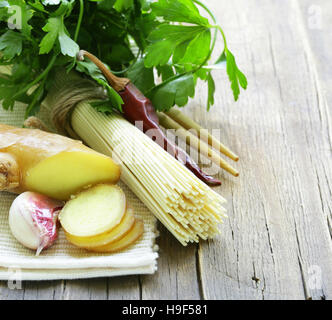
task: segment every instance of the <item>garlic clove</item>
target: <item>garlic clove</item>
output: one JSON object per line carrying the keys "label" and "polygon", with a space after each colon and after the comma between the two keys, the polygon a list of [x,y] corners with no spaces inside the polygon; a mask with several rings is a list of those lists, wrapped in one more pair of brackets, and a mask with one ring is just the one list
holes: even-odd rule
{"label": "garlic clove", "polygon": [[62,201],[55,200],[43,195],[33,192],[25,192],[18,196],[13,202],[9,212],[9,226],[14,237],[23,245],[28,248],[36,250],[36,256],[43,250],[51,246],[57,238],[57,221],[58,215],[64,204]]}

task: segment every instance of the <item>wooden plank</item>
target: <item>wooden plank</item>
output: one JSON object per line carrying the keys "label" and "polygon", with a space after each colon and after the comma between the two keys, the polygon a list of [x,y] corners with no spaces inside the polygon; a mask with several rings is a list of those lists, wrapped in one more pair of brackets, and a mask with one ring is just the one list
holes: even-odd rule
{"label": "wooden plank", "polygon": [[171,300],[182,299],[200,299],[200,294],[199,281],[196,266],[196,245],[188,245],[187,247],[183,247],[160,223],[158,228],[162,235],[156,239],[159,246],[158,270],[156,274],[141,276],[142,296],[142,300],[161,299],[167,299]]}
{"label": "wooden plank", "polygon": [[137,300],[141,299],[141,288],[140,283],[139,276],[125,276],[121,277],[108,278],[108,300]]}
{"label": "wooden plank", "polygon": [[[313,80],[316,92],[316,101],[318,114],[316,117],[316,134],[310,145],[311,157],[316,156],[318,158],[323,150],[323,157],[314,167],[319,191],[321,208],[323,219],[325,218],[326,224],[332,240],[332,167],[332,119],[331,115],[332,105],[332,94],[330,90],[332,83],[332,62],[331,58],[332,42],[332,3],[328,1],[317,0],[313,2],[305,1],[297,1],[298,9],[302,15],[302,32],[306,35],[304,44],[307,50],[306,59],[307,64],[313,75]],[[326,281],[323,281],[321,290],[317,290],[312,296],[317,296],[317,291],[323,299],[331,298],[331,289],[327,286]],[[319,275],[328,272],[318,264],[313,265],[312,275],[315,271]],[[325,143],[320,141],[322,135]]]}
{"label": "wooden plank", "polygon": [[[229,199],[229,218],[223,229],[223,234],[217,239],[201,246],[199,252],[204,297],[212,299],[297,299],[310,298],[317,299],[332,298],[332,253],[330,227],[327,219],[328,211],[331,206],[331,146],[327,108],[314,67],[311,63],[310,49],[307,45],[296,1],[263,2],[258,0],[219,1],[213,0],[209,4],[222,22],[229,39],[229,46],[235,53],[249,80],[249,87],[237,104],[233,102],[225,75],[217,74],[217,95],[215,108],[203,120],[204,112],[196,111],[196,117],[211,128],[221,127],[224,133],[223,142],[234,148],[241,158],[238,166],[241,172],[240,178],[236,179],[222,174],[225,179],[224,185],[218,190]],[[199,97],[194,104],[203,105],[205,97]]]}
{"label": "wooden plank", "polygon": [[23,281],[22,284],[21,289],[11,289],[8,285],[8,281],[1,281],[0,292],[0,299],[9,300],[61,300],[86,299],[84,300],[93,299],[103,300],[107,298],[107,279],[99,278],[101,279],[72,280],[74,281]]}
{"label": "wooden plank", "polygon": [[140,293],[139,276],[129,276],[127,277],[101,278],[76,280],[50,281],[23,281],[22,284],[21,289],[10,289],[7,281],[0,281],[0,300],[85,300],[132,300],[140,299]]}
{"label": "wooden plank", "polygon": [[64,286],[64,281],[23,281],[23,300],[56,300],[61,298]]}
{"label": "wooden plank", "polygon": [[[307,0],[302,1],[298,1],[303,19],[303,26],[308,36],[308,44],[313,54],[310,58],[311,62],[313,61],[317,71],[317,76],[320,93],[322,93],[316,97],[324,101],[319,101],[320,106],[325,106],[321,111],[325,116],[321,118],[322,124],[326,129],[324,131],[330,141],[330,149],[331,151],[332,129],[331,111],[332,101],[332,93],[330,89],[332,86],[332,62],[331,58],[332,28],[332,1],[317,0],[314,2]],[[332,197],[331,188],[331,175],[327,177],[326,173],[319,170],[317,178],[326,182],[320,186],[320,192],[324,194],[322,197],[322,209],[326,214],[332,238],[332,209],[331,202],[326,200]]]}
{"label": "wooden plank", "polygon": [[309,45],[312,52],[311,63],[313,62],[318,71],[317,75],[320,80],[321,87],[326,98],[328,106],[331,107],[332,101],[332,93],[330,89],[332,85],[332,61],[331,57],[332,27],[332,1],[318,0],[313,1],[307,0],[298,1],[302,15],[303,26],[308,37]]}
{"label": "wooden plank", "polygon": [[0,300],[22,300],[24,295],[24,289],[23,285],[15,287],[15,288],[11,286],[8,282],[9,281],[0,281]]}
{"label": "wooden plank", "polygon": [[59,295],[59,299],[70,300],[106,300],[108,295],[107,294],[107,278],[91,278],[93,279],[88,279],[70,280],[64,281],[63,292]]}

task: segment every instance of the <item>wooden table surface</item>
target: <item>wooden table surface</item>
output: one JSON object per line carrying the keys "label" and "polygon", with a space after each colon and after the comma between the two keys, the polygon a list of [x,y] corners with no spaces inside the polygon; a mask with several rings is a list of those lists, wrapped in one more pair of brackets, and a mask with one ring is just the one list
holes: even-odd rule
{"label": "wooden table surface", "polygon": [[221,128],[222,141],[240,154],[240,160],[236,165],[241,173],[237,179],[220,172],[224,184],[216,190],[228,199],[228,218],[222,228],[222,233],[217,239],[184,248],[160,225],[161,235],[159,239],[160,253],[158,272],[154,275],[67,281],[24,282],[22,290],[10,290],[6,282],[0,283],[0,299],[332,299],[332,293],[332,152],[332,128],[331,124],[332,86],[332,2],[325,0],[281,0],[275,1],[249,0],[208,0],[208,4],[213,9],[228,38],[229,46],[235,54],[239,65],[248,77],[249,86],[238,102],[234,102],[224,70],[215,73],[217,85],[215,105],[209,113],[204,112],[206,96],[204,87],[198,90],[195,98],[184,111],[207,128]]}

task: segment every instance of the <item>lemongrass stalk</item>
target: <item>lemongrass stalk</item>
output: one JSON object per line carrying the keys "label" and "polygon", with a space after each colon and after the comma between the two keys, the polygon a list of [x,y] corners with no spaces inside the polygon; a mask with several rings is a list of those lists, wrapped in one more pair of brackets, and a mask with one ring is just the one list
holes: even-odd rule
{"label": "lemongrass stalk", "polygon": [[[188,130],[193,129],[197,130],[198,134],[199,133],[204,129],[202,127],[190,118],[188,117],[179,110],[175,109],[177,108],[173,108],[165,114],[169,115],[168,116],[177,122],[183,127]],[[237,155],[213,136],[209,133],[208,132],[205,134],[200,134],[200,139],[201,139],[207,143],[211,146],[216,148],[217,149],[222,153],[230,158],[235,161],[238,161],[239,159],[238,155]]]}
{"label": "lemongrass stalk", "polygon": [[175,121],[166,114],[158,112],[158,116],[160,124],[166,129],[176,129],[176,135],[182,139],[186,141],[187,145],[192,146],[205,156],[210,159],[210,160],[221,168],[232,174],[232,175],[237,177],[240,173],[226,161],[224,160],[212,149],[202,140],[193,134],[188,130],[184,129],[180,124]]}

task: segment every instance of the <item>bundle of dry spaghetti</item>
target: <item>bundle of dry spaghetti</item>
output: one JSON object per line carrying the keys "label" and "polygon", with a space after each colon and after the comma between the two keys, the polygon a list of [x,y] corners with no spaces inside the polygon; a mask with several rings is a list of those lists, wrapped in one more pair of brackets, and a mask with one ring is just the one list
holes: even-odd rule
{"label": "bundle of dry spaghetti", "polygon": [[[61,75],[61,79],[57,80],[54,90],[47,99],[47,104],[52,107],[55,119],[61,118],[62,127],[69,127],[62,120],[67,119],[72,130],[88,145],[95,150],[110,156],[118,162],[122,168],[121,179],[180,242],[185,245],[189,242],[198,242],[199,238],[206,239],[211,238],[219,232],[219,225],[226,215],[223,206],[226,200],[201,181],[182,164],[165,151],[154,141],[118,114],[106,115],[95,110],[86,99],[89,97],[94,100],[99,94],[89,96],[88,91],[93,92],[90,87],[80,85],[78,79],[69,79],[67,75]],[[54,121],[59,125],[60,121]]]}

